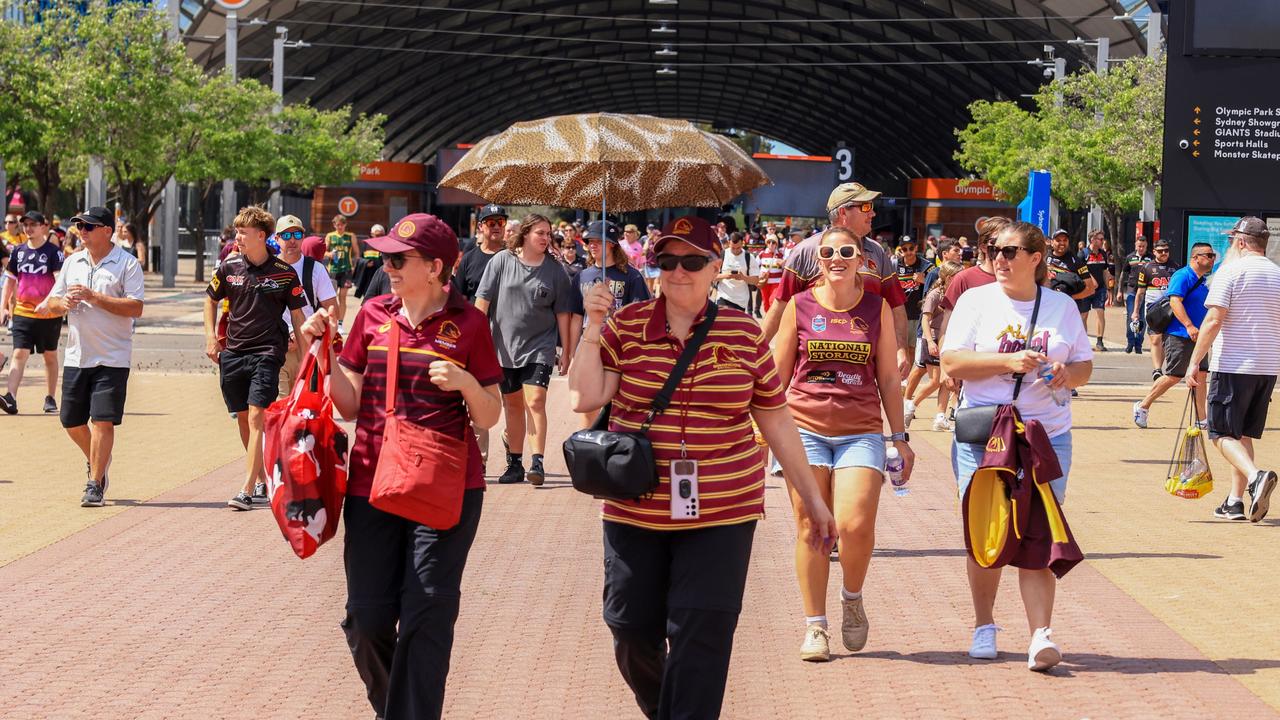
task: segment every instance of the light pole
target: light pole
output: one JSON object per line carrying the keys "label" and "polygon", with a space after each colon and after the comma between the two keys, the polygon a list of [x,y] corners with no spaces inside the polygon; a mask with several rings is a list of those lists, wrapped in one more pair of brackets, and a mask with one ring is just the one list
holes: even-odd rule
{"label": "light pole", "polygon": [[[274,111],[277,115],[283,110],[284,78],[284,52],[286,48],[293,49],[309,47],[309,43],[302,41],[288,41],[288,28],[284,26],[276,26],[275,30],[276,36],[273,42],[272,69],[272,87],[277,96],[277,102]],[[271,182],[269,201],[269,208],[273,215],[278,216],[283,212],[283,199],[279,181],[275,178]]]}

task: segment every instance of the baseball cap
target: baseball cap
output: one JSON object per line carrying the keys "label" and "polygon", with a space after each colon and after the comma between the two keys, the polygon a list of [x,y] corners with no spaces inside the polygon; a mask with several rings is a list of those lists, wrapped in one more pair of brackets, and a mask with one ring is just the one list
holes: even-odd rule
{"label": "baseball cap", "polygon": [[[617,225],[611,222],[607,223],[607,228],[603,221],[597,220],[589,224],[583,238],[588,240],[593,239],[606,239],[610,241],[616,242],[620,235]],[[634,228],[634,226],[628,226],[628,228]]]}
{"label": "baseball cap", "polygon": [[386,231],[384,226],[380,224],[374,224],[371,228],[370,232],[372,236],[376,236],[385,235]]}
{"label": "baseball cap", "polygon": [[1057,237],[1059,235],[1070,235],[1070,233],[1064,229],[1060,228],[1052,232],[1051,238]]}
{"label": "baseball cap", "polygon": [[417,250],[427,257],[442,260],[446,267],[452,267],[459,253],[459,244],[455,233],[448,225],[434,215],[422,213],[415,213],[400,220],[387,235],[367,238],[365,244],[382,253],[393,253]]}
{"label": "baseball cap", "polygon": [[881,192],[870,190],[860,183],[854,182],[849,182],[837,186],[830,194],[827,203],[828,212],[833,211],[837,208],[852,202],[865,202],[874,200],[880,196]]}
{"label": "baseball cap", "polygon": [[483,221],[491,217],[499,216],[505,219],[508,215],[504,208],[495,204],[487,204],[480,209],[478,216],[478,221]]}
{"label": "baseball cap", "polygon": [[1269,229],[1263,220],[1255,216],[1246,216],[1241,218],[1232,229],[1224,232],[1223,234],[1230,235],[1235,233],[1239,233],[1248,235],[1263,239],[1268,239],[1270,235]]}
{"label": "baseball cap", "polygon": [[46,218],[41,212],[32,210],[25,213],[21,218],[25,220],[30,220],[38,224],[47,224]]}
{"label": "baseball cap", "polygon": [[654,252],[659,253],[668,242],[678,240],[706,253],[718,256],[723,252],[722,247],[715,232],[707,221],[701,218],[689,215],[676,218],[663,227],[660,235],[654,246]]}
{"label": "baseball cap", "polygon": [[293,215],[283,215],[276,221],[275,231],[277,234],[292,228],[305,229],[302,221]]}
{"label": "baseball cap", "polygon": [[970,262],[974,260],[975,256],[975,251],[973,247],[969,246],[966,246],[961,248],[961,258],[962,262]]}
{"label": "baseball cap", "polygon": [[657,225],[653,223],[649,223],[646,227],[646,231],[650,231],[659,229]]}
{"label": "baseball cap", "polygon": [[1170,244],[1167,240],[1163,240],[1163,239],[1156,242],[1153,247],[1155,249],[1170,249]]}
{"label": "baseball cap", "polygon": [[319,236],[312,235],[303,239],[301,245],[301,250],[303,254],[312,258],[318,261],[322,261],[327,248],[324,239]]}
{"label": "baseball cap", "polygon": [[79,214],[73,217],[71,221],[77,221],[100,226],[111,226],[114,221],[114,215],[107,208],[100,206],[94,206]]}

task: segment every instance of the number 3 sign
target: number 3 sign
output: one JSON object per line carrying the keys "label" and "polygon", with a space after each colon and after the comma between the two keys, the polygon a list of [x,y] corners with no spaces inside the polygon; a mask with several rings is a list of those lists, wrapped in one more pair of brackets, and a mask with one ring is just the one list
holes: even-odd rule
{"label": "number 3 sign", "polygon": [[836,180],[837,184],[851,181],[854,177],[854,154],[852,149],[847,147],[838,147],[833,154],[833,161],[835,165],[836,173]]}

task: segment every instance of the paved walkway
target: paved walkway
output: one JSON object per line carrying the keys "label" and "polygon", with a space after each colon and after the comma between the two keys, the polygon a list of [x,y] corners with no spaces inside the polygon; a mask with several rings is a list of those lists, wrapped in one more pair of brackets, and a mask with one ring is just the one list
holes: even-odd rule
{"label": "paved walkway", "polygon": [[[1280,590],[1274,559],[1276,518],[1257,526],[1210,522],[1213,499],[1191,502],[1167,497],[1159,485],[1180,399],[1158,404],[1147,432],[1128,425],[1128,408],[1138,388],[1089,389],[1078,406],[1075,463],[1067,512],[1089,558],[1061,583],[1054,631],[1067,656],[1050,677],[1025,671],[1027,633],[1011,573],[998,603],[1003,653],[995,663],[975,663],[965,656],[971,624],[955,498],[941,434],[917,430],[920,466],[909,497],[884,496],[876,553],[865,593],[873,632],[866,651],[820,666],[796,659],[803,621],[791,561],[793,525],[784,490],[773,482],[767,492],[769,518],[759,526],[724,712],[727,718],[797,717],[814,713],[939,717],[1005,716],[1132,717],[1274,716],[1280,705],[1280,628],[1270,607]],[[130,388],[130,407],[107,509],[89,510],[75,506],[82,482],[72,448],[51,417],[2,418],[10,469],[0,481],[0,619],[7,650],[0,654],[0,717],[369,717],[340,629],[344,588],[338,540],[305,562],[293,557],[266,510],[235,514],[222,506],[241,473],[234,428],[218,406],[214,377],[138,374]],[[446,716],[457,718],[637,717],[635,705],[614,670],[609,634],[600,620],[600,528],[595,503],[569,489],[558,454],[551,452],[547,487],[491,486],[466,579]],[[552,417],[568,418],[563,381],[556,380],[551,398]],[[1280,466],[1280,449],[1272,442],[1263,452],[1267,463]],[[555,421],[551,437],[563,438],[569,427]]]}

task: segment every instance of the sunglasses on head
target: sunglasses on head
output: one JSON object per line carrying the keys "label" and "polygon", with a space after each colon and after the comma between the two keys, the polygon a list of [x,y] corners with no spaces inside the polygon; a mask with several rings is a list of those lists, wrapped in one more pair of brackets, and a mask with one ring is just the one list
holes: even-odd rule
{"label": "sunglasses on head", "polygon": [[857,246],[850,244],[846,244],[837,247],[828,245],[818,247],[818,255],[820,259],[827,260],[834,259],[838,253],[841,258],[847,260],[855,258],[860,254],[860,250]]}
{"label": "sunglasses on head", "polygon": [[286,231],[281,233],[277,233],[278,240],[283,241],[298,241],[302,240],[304,236],[304,232],[300,230],[294,231]]}
{"label": "sunglasses on head", "polygon": [[988,247],[992,250],[991,251],[1004,257],[1005,260],[1012,261],[1017,255],[1018,251],[1024,251],[1031,255],[1031,250],[1025,247],[1018,245],[998,246],[992,245]]}
{"label": "sunglasses on head", "polygon": [[655,259],[661,271],[672,272],[679,266],[688,272],[697,272],[703,269],[710,262],[711,258],[704,255],[682,255],[662,254]]}
{"label": "sunglasses on head", "polygon": [[404,252],[385,252],[382,255],[384,261],[394,269],[399,270],[403,268],[409,258],[420,258],[426,260],[424,256],[415,254],[411,254]]}

